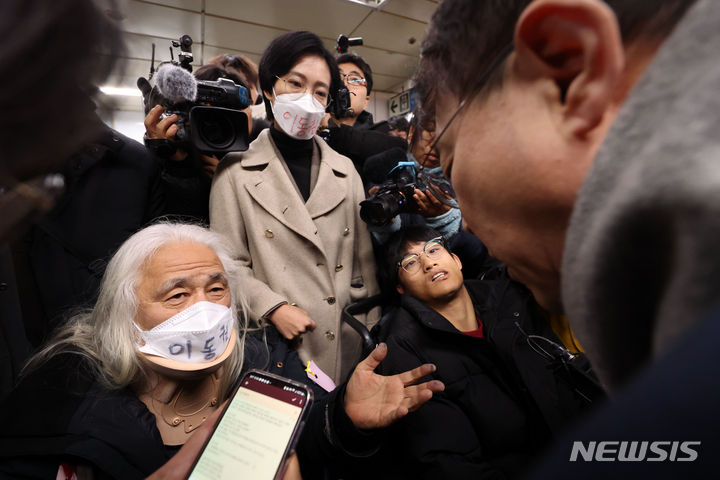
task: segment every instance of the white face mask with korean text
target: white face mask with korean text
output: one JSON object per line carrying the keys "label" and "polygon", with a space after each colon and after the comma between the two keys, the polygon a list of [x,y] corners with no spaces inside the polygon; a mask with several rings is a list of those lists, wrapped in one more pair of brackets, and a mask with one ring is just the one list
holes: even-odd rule
{"label": "white face mask with korean text", "polygon": [[230,308],[223,305],[205,301],[200,301],[149,330],[143,330],[136,325],[145,344],[138,347],[141,352],[187,363],[200,363],[209,362],[213,360],[224,352],[230,339],[233,326],[232,312]]}
{"label": "white face mask with korean text", "polygon": [[282,130],[291,137],[300,140],[304,140],[312,138],[325,114],[325,108],[320,101],[315,98],[311,93],[289,93],[285,94],[275,95],[275,100],[272,104],[272,111],[275,119]]}

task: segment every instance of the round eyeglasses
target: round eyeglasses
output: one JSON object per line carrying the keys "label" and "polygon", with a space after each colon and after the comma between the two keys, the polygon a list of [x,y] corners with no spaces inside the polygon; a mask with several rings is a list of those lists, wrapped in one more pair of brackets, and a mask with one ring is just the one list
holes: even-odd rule
{"label": "round eyeglasses", "polygon": [[[435,237],[427,242],[424,246],[422,254],[424,254],[427,258],[432,259],[438,258],[445,249],[442,237]],[[421,267],[420,254],[413,253],[405,256],[402,259],[397,265],[399,267],[409,274],[413,274],[419,271]]]}
{"label": "round eyeglasses", "polygon": [[366,79],[359,75],[354,73],[348,74],[340,74],[343,80],[348,87],[358,87],[367,85]]}
{"label": "round eyeglasses", "polygon": [[[286,78],[282,78],[276,75],[276,79],[283,81],[284,85],[284,93],[297,94],[303,94],[312,88],[307,85],[307,81],[302,77],[298,75],[290,74]],[[317,87],[311,93],[316,99],[324,105],[328,105],[331,99],[328,89],[324,87]]]}

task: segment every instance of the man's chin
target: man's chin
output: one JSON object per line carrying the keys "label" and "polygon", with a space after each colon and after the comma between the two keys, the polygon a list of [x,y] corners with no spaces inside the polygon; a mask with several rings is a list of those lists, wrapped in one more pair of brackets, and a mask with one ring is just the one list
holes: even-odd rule
{"label": "man's chin", "polygon": [[507,271],[511,279],[526,286],[531,292],[536,303],[544,310],[551,314],[563,314],[564,310],[560,294],[559,286],[541,285],[536,283],[522,278],[522,275],[518,275],[517,271],[508,266]]}

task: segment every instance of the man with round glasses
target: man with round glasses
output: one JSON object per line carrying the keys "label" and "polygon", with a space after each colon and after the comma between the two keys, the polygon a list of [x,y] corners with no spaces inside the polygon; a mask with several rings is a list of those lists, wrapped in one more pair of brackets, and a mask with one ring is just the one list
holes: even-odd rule
{"label": "man with round glasses", "polygon": [[[518,476],[541,449],[594,402],[602,398],[602,392],[594,387],[594,378],[582,353],[567,351],[537,308],[528,290],[505,275],[495,280],[463,280],[461,261],[447,247],[438,232],[426,226],[412,226],[399,231],[387,242],[384,269],[401,295],[398,311],[381,327],[380,337],[388,343],[388,355],[381,366],[385,375],[431,361],[439,367],[431,376],[444,382],[447,390],[435,396],[420,410],[400,421],[393,429],[393,449],[385,460],[390,475],[424,478],[479,478],[485,475]],[[402,465],[403,472],[392,472],[393,465]],[[408,472],[409,465],[418,471]]]}
{"label": "man with round glasses", "polygon": [[345,117],[337,119],[338,122],[355,128],[364,129],[369,129],[373,124],[373,117],[371,113],[365,110],[368,106],[373,85],[372,72],[370,67],[359,55],[352,53],[347,53],[336,57],[340,74],[349,92],[350,98],[350,108]]}
{"label": "man with round glasses", "polygon": [[371,113],[365,110],[368,106],[373,85],[372,71],[370,67],[359,55],[352,53],[346,53],[336,58],[340,75],[349,92],[350,106],[342,117],[337,118],[333,115],[327,114],[322,120],[319,133],[335,151],[350,158],[358,171],[362,174],[365,161],[370,157],[396,147],[406,149],[407,145],[404,139],[396,137],[371,129],[374,121]]}

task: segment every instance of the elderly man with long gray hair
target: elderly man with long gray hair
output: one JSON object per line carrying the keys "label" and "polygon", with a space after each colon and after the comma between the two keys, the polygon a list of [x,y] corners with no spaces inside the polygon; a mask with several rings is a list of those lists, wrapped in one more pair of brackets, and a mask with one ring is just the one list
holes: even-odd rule
{"label": "elderly man with long gray hair", "polygon": [[[74,472],[78,478],[144,478],[156,471],[183,478],[217,417],[213,417],[244,369],[256,366],[248,354],[259,341],[245,333],[244,297],[235,280],[235,262],[223,237],[198,225],[159,223],[137,232],[122,245],[108,265],[97,303],[91,311],[73,316],[28,363],[19,386],[3,404],[0,440],[0,473],[15,476],[70,478]],[[443,385],[436,381],[412,385],[435,368],[430,364],[394,377],[385,377],[372,373],[387,351],[381,346],[359,365],[346,385],[316,403],[316,408],[332,414],[311,415],[302,443],[311,445],[316,455],[353,454],[333,450],[333,445],[354,445],[354,437],[367,434],[355,429],[374,429],[385,426],[428,400]],[[300,474],[296,462],[285,475]]]}

